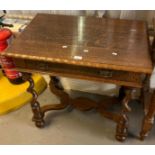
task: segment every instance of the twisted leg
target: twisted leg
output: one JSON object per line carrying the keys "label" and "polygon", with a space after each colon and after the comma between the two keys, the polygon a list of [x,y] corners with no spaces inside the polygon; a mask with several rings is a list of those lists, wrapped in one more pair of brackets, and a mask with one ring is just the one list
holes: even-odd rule
{"label": "twisted leg", "polygon": [[140,139],[143,140],[144,140],[144,139],[148,134],[152,128],[152,127],[154,123],[155,109],[155,91],[154,91],[151,96],[151,101],[149,105],[148,110],[143,120],[142,128],[140,134]]}
{"label": "twisted leg", "polygon": [[50,84],[49,82],[50,90],[50,91],[60,99],[60,104],[49,104],[42,107],[41,110],[43,114],[48,111],[53,110],[60,110],[66,108],[69,104],[70,99],[68,94],[65,92],[64,91],[61,85],[60,85],[59,81],[56,77],[52,77],[51,75],[50,80]]}
{"label": "twisted leg", "polygon": [[40,107],[40,105],[38,101],[37,100],[38,95],[34,89],[34,82],[32,78],[31,79],[31,74],[27,73],[23,73],[23,79],[24,81],[28,81],[30,85],[29,86],[27,90],[28,92],[32,94],[33,98],[31,102],[31,106],[33,114],[33,121],[34,121],[36,126],[40,128],[45,126],[45,122],[43,118],[44,118],[45,112],[52,110],[59,110],[63,109],[67,107],[69,103],[69,95],[63,91],[63,88],[58,85],[58,80],[57,82],[56,77],[51,77],[50,84],[49,83],[51,92],[55,94],[56,96],[60,98],[60,104],[52,104],[46,105],[42,107]]}
{"label": "twisted leg", "polygon": [[116,139],[120,141],[124,141],[126,139],[128,132],[128,121],[127,112],[131,111],[130,106],[129,108],[128,104],[131,99],[131,91],[133,91],[129,88],[124,88],[125,94],[125,96],[122,102],[122,107],[123,105],[122,109],[119,119],[117,123],[116,132]]}
{"label": "twisted leg", "polygon": [[29,86],[27,90],[28,92],[32,94],[33,98],[31,102],[31,106],[33,114],[33,121],[34,121],[36,126],[40,128],[44,126],[45,123],[43,118],[44,116],[41,110],[39,102],[37,100],[38,95],[37,94],[35,90],[34,89],[34,83],[33,79],[32,79],[30,74],[23,74],[23,77],[24,81],[28,81],[30,85]]}

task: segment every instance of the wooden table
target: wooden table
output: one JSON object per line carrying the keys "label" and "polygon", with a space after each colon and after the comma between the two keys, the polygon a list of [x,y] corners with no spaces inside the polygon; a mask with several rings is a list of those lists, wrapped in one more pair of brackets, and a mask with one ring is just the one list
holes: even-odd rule
{"label": "wooden table", "polygon": [[[30,82],[30,86],[27,91],[33,95],[33,99],[31,103],[33,114],[34,114],[33,119],[37,127],[43,127],[45,123],[44,120],[44,113],[50,110],[57,110],[65,108],[70,105],[81,110],[89,110],[94,108],[104,116],[111,119],[117,123],[116,130],[116,139],[122,141],[127,137],[128,121],[127,112],[131,110],[128,104],[131,98],[131,93],[133,88],[143,88],[145,81],[144,75],[149,75],[152,71],[152,65],[149,52],[147,29],[146,23],[140,21],[136,21],[113,19],[103,19],[92,17],[55,15],[43,14],[37,14],[36,16],[28,26],[24,32],[18,37],[6,51],[4,55],[13,58],[18,70],[30,73],[36,72],[49,74],[51,78],[50,85],[51,91],[59,97],[61,102],[60,104],[53,104],[41,107],[37,99],[37,95],[33,88],[34,86],[32,78],[24,75],[25,79]],[[107,97],[98,103],[82,97],[75,99],[70,98],[68,94],[65,92],[56,76],[60,76],[97,81],[116,84],[122,86],[125,94],[122,103],[122,108],[120,112],[115,114],[109,111],[108,109],[111,104],[119,101],[115,98],[109,98]]]}

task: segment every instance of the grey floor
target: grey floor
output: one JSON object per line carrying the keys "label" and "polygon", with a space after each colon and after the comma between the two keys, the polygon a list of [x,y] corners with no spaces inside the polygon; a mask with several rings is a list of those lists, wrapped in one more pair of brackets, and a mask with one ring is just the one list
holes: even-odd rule
{"label": "grey floor", "polygon": [[[148,138],[146,138],[143,142],[138,139],[138,135],[140,130],[143,113],[141,104],[132,101],[131,106],[133,110],[129,116],[130,120],[129,132],[129,136],[124,143],[117,142],[114,137],[115,133],[115,128],[116,124],[113,122],[104,118],[94,111],[93,110],[88,112],[82,112],[75,110],[70,111],[69,109],[58,111],[54,111],[47,113],[46,117],[46,121],[47,125],[45,128],[41,129],[36,128],[31,120],[32,115],[31,110],[29,104],[26,105],[18,110],[17,110],[6,115],[0,116],[0,144],[155,144],[155,128],[153,128]],[[39,96],[40,103],[50,103],[50,102],[54,103],[59,102],[55,96],[50,93],[49,89],[47,89],[43,94]],[[86,95],[93,97],[91,94],[87,94]]]}

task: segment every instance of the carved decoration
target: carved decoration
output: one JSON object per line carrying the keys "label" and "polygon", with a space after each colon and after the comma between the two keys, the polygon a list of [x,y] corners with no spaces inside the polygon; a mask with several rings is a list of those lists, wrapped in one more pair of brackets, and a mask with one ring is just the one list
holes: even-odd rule
{"label": "carved decoration", "polygon": [[49,83],[51,92],[55,94],[60,99],[60,103],[58,104],[51,104],[40,107],[40,105],[38,101],[37,100],[37,94],[34,89],[34,84],[33,80],[30,75],[26,74],[25,73],[24,78],[24,79],[28,81],[30,84],[29,88],[26,90],[33,95],[33,100],[31,101],[31,105],[33,113],[33,120],[38,128],[43,127],[45,123],[43,117],[44,119],[44,116],[47,111],[56,110],[60,110],[65,108],[70,105],[79,110],[85,111],[88,110],[95,109],[102,115],[107,118],[112,120],[117,123],[116,132],[116,139],[120,141],[122,141],[126,139],[127,135],[128,122],[127,113],[131,110],[128,104],[131,98],[131,89],[125,88],[124,87],[125,92],[125,96],[122,102],[122,109],[120,113],[120,114],[110,112],[110,107],[114,104],[118,103],[121,101],[117,98],[113,97],[103,97],[103,99],[99,102],[98,103],[90,99],[82,97],[77,98],[73,99],[69,97],[69,95],[65,92],[60,84],[58,79],[55,77],[51,77],[50,84]]}
{"label": "carved decoration", "polygon": [[32,94],[33,98],[31,102],[31,106],[33,114],[33,121],[35,122],[36,126],[40,128],[44,126],[45,123],[43,118],[44,116],[44,115],[41,110],[39,102],[37,100],[38,95],[37,94],[35,90],[34,89],[34,83],[33,79],[32,79],[30,74],[24,73],[23,75],[23,79],[24,81],[28,81],[29,82],[29,86],[27,90],[27,91]]}

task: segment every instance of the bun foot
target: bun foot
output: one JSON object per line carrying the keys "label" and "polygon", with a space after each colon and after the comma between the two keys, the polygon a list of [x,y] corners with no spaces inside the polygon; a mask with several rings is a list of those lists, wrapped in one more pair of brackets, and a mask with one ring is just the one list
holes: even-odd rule
{"label": "bun foot", "polygon": [[115,137],[116,139],[117,140],[121,142],[125,141],[127,137],[128,134],[126,126],[125,128],[119,129],[117,127],[117,132]]}
{"label": "bun foot", "polygon": [[[150,130],[151,129],[147,129],[147,132],[143,132],[143,130],[140,134],[139,139],[142,141],[147,137]],[[145,128],[145,130],[146,130],[146,129]]]}
{"label": "bun foot", "polygon": [[117,140],[121,142],[125,141],[126,140],[126,136],[115,135],[117,136],[115,136],[116,140]]}
{"label": "bun foot", "polygon": [[35,123],[36,127],[41,128],[43,128],[45,125],[44,119],[43,121],[36,121]]}

